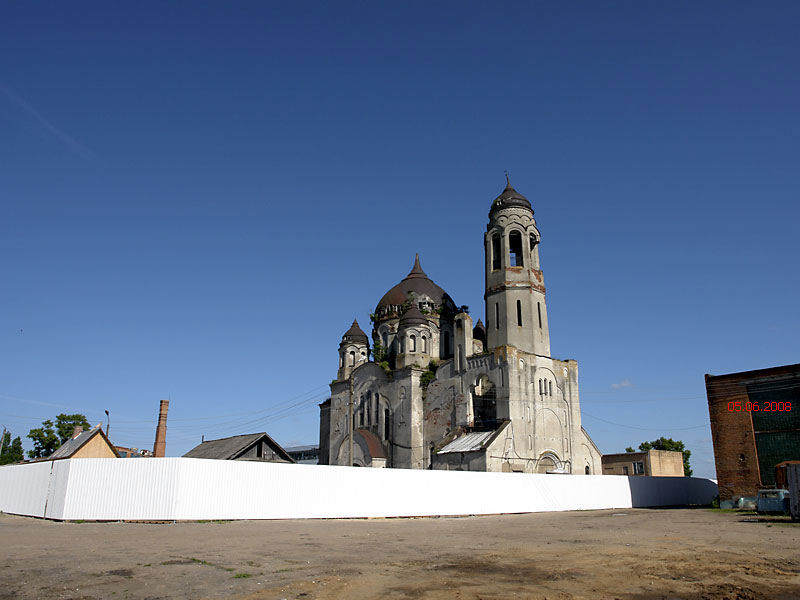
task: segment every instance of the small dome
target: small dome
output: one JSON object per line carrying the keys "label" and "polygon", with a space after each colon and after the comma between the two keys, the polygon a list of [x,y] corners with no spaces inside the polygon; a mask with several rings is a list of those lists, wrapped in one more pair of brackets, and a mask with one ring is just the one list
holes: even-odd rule
{"label": "small dome", "polygon": [[509,207],[521,207],[533,211],[531,204],[526,197],[515,190],[507,179],[507,185],[503,192],[494,200],[490,210],[490,217],[495,211]]}
{"label": "small dome", "polygon": [[480,318],[479,318],[476,324],[473,329],[473,338],[481,341],[486,342],[486,338],[487,334],[486,329]]}
{"label": "small dome", "polygon": [[414,265],[410,273],[403,280],[388,291],[379,302],[376,308],[376,314],[383,308],[405,304],[411,292],[418,296],[428,296],[436,305],[444,305],[448,300],[452,302],[444,290],[433,282],[425,273],[421,268],[418,254],[417,253]]}
{"label": "small dome", "polygon": [[365,332],[360,327],[355,319],[354,319],[353,323],[348,331],[342,336],[342,342],[348,342],[361,343],[369,345],[368,338]]}
{"label": "small dome", "polygon": [[427,325],[428,321],[424,314],[419,309],[417,305],[413,305],[401,316],[399,323],[399,328],[402,329],[412,325]]}

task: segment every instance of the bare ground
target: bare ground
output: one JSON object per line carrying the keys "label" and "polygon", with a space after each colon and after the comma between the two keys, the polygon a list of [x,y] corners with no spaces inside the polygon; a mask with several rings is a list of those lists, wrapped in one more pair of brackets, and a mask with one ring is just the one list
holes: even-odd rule
{"label": "bare ground", "polygon": [[195,522],[160,524],[130,523],[59,523],[0,514],[0,598],[143,599],[171,598],[292,599],[499,599],[644,598],[721,599],[800,598],[800,526],[785,519],[698,509],[637,509],[450,518],[359,520]]}

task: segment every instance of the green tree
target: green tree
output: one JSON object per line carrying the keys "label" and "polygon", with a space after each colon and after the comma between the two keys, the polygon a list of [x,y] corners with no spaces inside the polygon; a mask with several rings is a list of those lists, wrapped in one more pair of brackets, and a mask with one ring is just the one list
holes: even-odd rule
{"label": "green tree", "polygon": [[29,458],[39,458],[46,457],[53,453],[61,444],[61,443],[53,428],[53,422],[50,420],[45,420],[40,428],[31,429],[27,437],[31,439],[34,445],[33,449],[28,451]]}
{"label": "green tree", "polygon": [[64,443],[71,438],[77,426],[81,426],[85,431],[91,428],[84,414],[73,414],[69,415],[62,413],[56,416],[55,424],[50,420],[43,421],[42,427],[30,430],[28,437],[33,441],[34,449],[27,452],[30,458],[40,458],[49,456]]}
{"label": "green tree", "polygon": [[[693,471],[690,467],[690,461],[691,451],[687,449],[682,441],[677,441],[670,438],[666,438],[662,436],[658,439],[650,442],[642,442],[639,446],[639,451],[645,452],[652,449],[655,450],[679,451],[683,454],[684,476],[691,476]],[[627,447],[625,452],[634,452],[635,450],[631,447]]]}
{"label": "green tree", "polygon": [[8,464],[18,462],[24,460],[24,453],[20,437],[16,437],[12,441],[10,432],[6,432],[0,445],[0,465]]}
{"label": "green tree", "polygon": [[81,426],[85,432],[91,428],[84,414],[74,414],[68,415],[63,413],[56,416],[55,428],[61,443],[62,444],[72,437],[74,430],[77,426]]}

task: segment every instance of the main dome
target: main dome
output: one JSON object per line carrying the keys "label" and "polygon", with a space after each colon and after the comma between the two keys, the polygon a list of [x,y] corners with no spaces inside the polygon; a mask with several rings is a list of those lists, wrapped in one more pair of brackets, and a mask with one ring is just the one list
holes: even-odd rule
{"label": "main dome", "polygon": [[412,292],[418,297],[427,296],[436,306],[454,302],[444,290],[432,281],[421,268],[418,253],[411,271],[403,280],[388,291],[381,299],[376,308],[376,313],[380,313],[384,309],[394,306],[399,306],[404,304]]}

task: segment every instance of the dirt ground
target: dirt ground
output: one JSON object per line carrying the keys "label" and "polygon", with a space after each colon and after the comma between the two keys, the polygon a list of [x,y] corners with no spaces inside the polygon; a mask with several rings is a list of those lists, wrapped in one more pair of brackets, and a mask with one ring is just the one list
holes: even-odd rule
{"label": "dirt ground", "polygon": [[171,598],[292,599],[483,599],[654,598],[711,599],[800,598],[800,526],[781,517],[769,518],[748,514],[716,512],[706,509],[633,509],[450,518],[357,520],[194,522],[162,524],[130,523],[60,523],[0,514],[0,598],[143,599]]}

